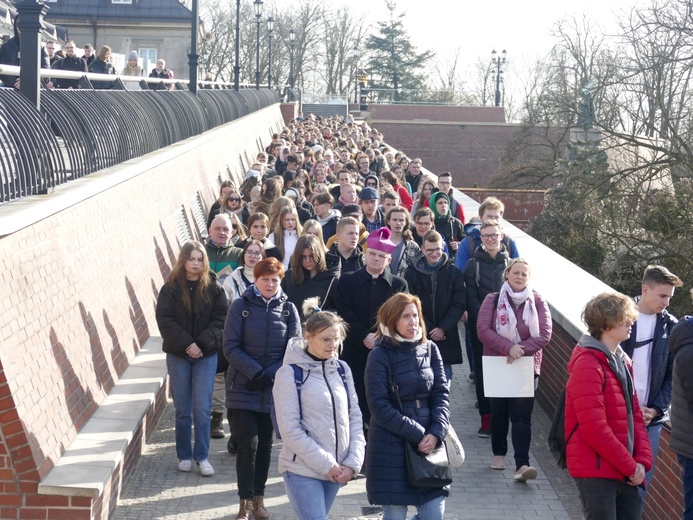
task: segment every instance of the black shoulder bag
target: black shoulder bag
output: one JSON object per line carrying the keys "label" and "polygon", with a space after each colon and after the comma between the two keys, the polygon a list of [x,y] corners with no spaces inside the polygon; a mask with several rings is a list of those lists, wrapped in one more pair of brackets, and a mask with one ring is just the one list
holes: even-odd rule
{"label": "black shoulder bag", "polygon": [[[421,453],[416,445],[404,438],[405,456],[407,463],[409,485],[416,487],[429,488],[441,488],[452,483],[452,474],[449,463],[445,444],[441,441],[431,453],[427,455]],[[404,412],[398,387],[394,375],[394,370],[389,350],[388,355],[390,367],[390,383],[392,391],[395,395],[403,416]]]}

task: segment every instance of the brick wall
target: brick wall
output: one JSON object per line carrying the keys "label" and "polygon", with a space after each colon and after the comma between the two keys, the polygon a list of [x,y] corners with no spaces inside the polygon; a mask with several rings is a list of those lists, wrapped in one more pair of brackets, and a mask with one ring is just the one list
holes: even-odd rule
{"label": "brick wall", "polygon": [[431,123],[415,121],[397,122],[374,119],[371,125],[383,132],[387,143],[404,152],[411,158],[416,157],[422,158],[424,167],[436,174],[445,171],[451,171],[453,178],[453,185],[462,189],[469,187],[487,187],[493,177],[500,172],[503,153],[517,127],[511,124],[495,123],[482,124],[474,123]]}
{"label": "brick wall", "polygon": [[[110,175],[123,180],[102,191],[35,223],[22,223],[16,231],[0,238],[0,335],[0,518],[106,518],[115,505],[122,479],[136,461],[142,439],[136,439],[104,496],[96,500],[36,495],[37,486],[95,410],[146,339],[157,329],[154,314],[156,298],[181,245],[176,235],[173,214],[183,204],[192,223],[189,202],[198,189],[210,205],[218,193],[217,177],[229,167],[240,177],[240,154],[256,155],[259,139],[266,142],[284,124],[277,105],[198,137],[60,188],[74,194],[96,182],[107,182]],[[145,439],[150,425],[155,423],[161,410],[151,409],[141,431]],[[23,205],[58,198],[60,192],[21,201]]]}
{"label": "brick wall", "polygon": [[545,190],[539,190],[488,189],[479,188],[463,188],[465,194],[480,203],[487,197],[492,196],[499,198],[504,203],[505,207],[504,218],[516,226],[525,231],[531,218],[540,215],[544,209],[545,199]]}

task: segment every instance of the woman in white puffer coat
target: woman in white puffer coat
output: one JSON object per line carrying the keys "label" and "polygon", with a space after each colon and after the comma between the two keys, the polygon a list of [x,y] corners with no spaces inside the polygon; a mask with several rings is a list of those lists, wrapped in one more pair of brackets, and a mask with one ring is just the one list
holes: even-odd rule
{"label": "woman in white puffer coat", "polygon": [[279,471],[283,476],[287,493],[298,519],[325,519],[341,486],[346,485],[361,468],[364,459],[365,443],[362,426],[362,418],[350,369],[345,363],[337,359],[341,343],[346,333],[346,324],[337,314],[326,311],[319,311],[317,298],[309,298],[303,305],[304,315],[309,316],[305,324],[304,338],[293,338],[288,344],[283,366],[276,373],[273,393],[277,424],[283,443],[279,458]]}

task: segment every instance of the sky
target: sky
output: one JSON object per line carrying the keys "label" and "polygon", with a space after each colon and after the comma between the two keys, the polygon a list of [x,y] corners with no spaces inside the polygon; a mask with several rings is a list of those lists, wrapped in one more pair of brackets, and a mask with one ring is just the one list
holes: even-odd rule
{"label": "sky", "polygon": [[[405,12],[404,25],[410,32],[418,51],[429,49],[436,51],[441,59],[453,56],[458,47],[464,63],[471,66],[479,57],[490,59],[492,50],[507,50],[508,58],[518,62],[533,62],[535,57],[545,55],[552,45],[551,31],[557,21],[574,13],[580,16],[584,13],[602,26],[607,33],[615,27],[615,13],[647,0],[552,0],[512,0],[465,2],[452,0],[395,0],[399,12]],[[388,18],[384,0],[347,0],[350,8],[358,12],[369,12],[369,19]]]}

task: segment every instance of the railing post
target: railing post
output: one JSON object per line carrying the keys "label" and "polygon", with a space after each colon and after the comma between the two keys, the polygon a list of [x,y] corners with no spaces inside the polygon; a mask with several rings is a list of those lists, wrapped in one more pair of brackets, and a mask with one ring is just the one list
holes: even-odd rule
{"label": "railing post", "polygon": [[41,61],[40,31],[42,27],[42,20],[49,8],[40,1],[26,1],[16,4],[19,19],[16,26],[20,32],[20,53],[21,57],[20,68],[20,91],[36,108],[40,110],[40,75]]}

